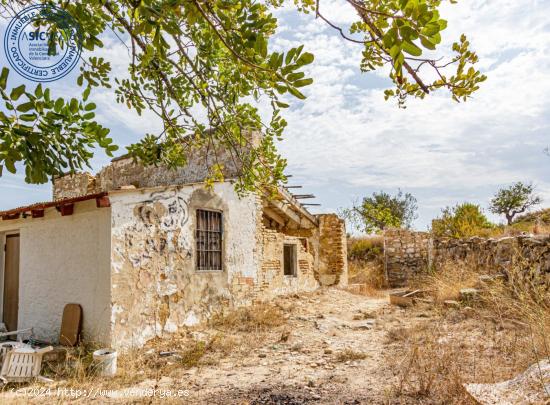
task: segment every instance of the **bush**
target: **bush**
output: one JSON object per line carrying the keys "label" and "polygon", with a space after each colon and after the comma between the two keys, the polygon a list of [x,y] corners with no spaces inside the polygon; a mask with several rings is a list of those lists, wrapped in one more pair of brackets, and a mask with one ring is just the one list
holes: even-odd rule
{"label": "bush", "polygon": [[495,227],[486,217],[483,213],[479,205],[468,203],[462,203],[452,207],[446,207],[443,211],[441,217],[432,221],[432,231],[434,235],[439,236],[455,238],[459,238],[475,236],[491,236],[492,231]]}
{"label": "bush", "polygon": [[378,237],[349,238],[348,243],[348,259],[353,260],[374,260],[381,257],[383,254],[383,249],[384,241],[383,237],[377,236]]}

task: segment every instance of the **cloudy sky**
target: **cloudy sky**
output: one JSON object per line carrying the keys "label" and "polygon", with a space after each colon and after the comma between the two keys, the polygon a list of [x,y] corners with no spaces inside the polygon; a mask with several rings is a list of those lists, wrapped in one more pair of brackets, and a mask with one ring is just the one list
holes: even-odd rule
{"label": "cloudy sky", "polygon": [[[450,22],[443,34],[442,53],[448,53],[451,45],[464,31],[480,58],[479,67],[489,78],[470,101],[459,104],[452,101],[443,90],[423,100],[409,100],[407,109],[398,109],[394,101],[384,101],[383,90],[390,85],[384,71],[365,74],[358,72],[361,46],[343,41],[337,32],[313,16],[299,15],[292,9],[278,11],[280,30],[270,46],[280,50],[301,44],[317,58],[308,71],[315,81],[305,91],[309,98],[304,102],[295,102],[285,116],[289,124],[285,140],[279,147],[289,164],[290,184],[302,185],[304,192],[313,192],[322,206],[311,211],[324,212],[337,210],[370,193],[381,190],[394,193],[398,188],[417,196],[420,213],[414,227],[424,230],[444,206],[466,201],[478,203],[485,207],[495,190],[516,181],[532,181],[550,207],[550,157],[543,152],[550,143],[550,24],[550,1],[536,0],[515,1],[509,0],[460,0],[457,5],[443,6],[442,15]],[[160,124],[147,115],[140,119],[132,112],[115,103],[111,93],[106,91],[95,96],[99,120],[111,129],[112,137],[123,146],[137,140],[143,133],[157,129]],[[0,210],[50,198],[50,186],[25,185],[22,175],[4,175],[0,180]],[[356,19],[353,10],[342,1],[322,0],[323,14],[343,27]],[[105,38],[106,48],[101,52],[115,62],[114,70],[124,71],[124,48],[114,39]],[[69,95],[74,92],[75,73],[54,84],[56,92]],[[109,162],[101,153],[93,159],[95,171]],[[2,34],[6,23],[0,23]]]}

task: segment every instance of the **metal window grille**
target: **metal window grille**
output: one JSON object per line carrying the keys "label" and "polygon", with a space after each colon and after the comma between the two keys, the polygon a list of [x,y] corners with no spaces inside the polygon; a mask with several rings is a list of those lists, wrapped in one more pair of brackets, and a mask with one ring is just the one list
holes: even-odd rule
{"label": "metal window grille", "polygon": [[197,219],[196,242],[197,258],[196,260],[197,270],[222,270],[222,212],[203,210],[197,210]]}

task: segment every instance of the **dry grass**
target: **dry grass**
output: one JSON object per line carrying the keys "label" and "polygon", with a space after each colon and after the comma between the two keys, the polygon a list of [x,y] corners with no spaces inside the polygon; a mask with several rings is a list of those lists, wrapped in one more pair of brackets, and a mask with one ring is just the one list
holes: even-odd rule
{"label": "dry grass", "polygon": [[358,238],[350,238],[348,241],[348,279],[350,284],[363,284],[362,293],[371,296],[380,296],[380,290],[387,287],[386,277],[384,271],[383,248],[383,237],[378,237]]}
{"label": "dry grass", "polygon": [[447,300],[459,300],[460,296],[460,290],[466,288],[473,288],[479,283],[479,274],[469,269],[466,264],[456,263],[443,265],[441,270],[424,274],[412,282],[413,287],[427,291],[430,296],[438,303],[440,304]]}
{"label": "dry grass", "polygon": [[[449,309],[441,307],[435,320],[426,323],[421,327],[406,329],[398,328],[388,331],[387,342],[400,342],[405,344],[392,345],[388,360],[397,381],[388,395],[388,402],[395,403],[454,404],[475,404],[461,386],[466,382],[486,383],[496,383],[513,377],[531,365],[549,356],[550,322],[550,300],[549,287],[535,272],[526,269],[518,259],[515,268],[508,272],[508,281],[496,280],[484,285],[474,311],[465,308]],[[461,288],[472,287],[479,282],[478,275],[460,266],[446,266],[441,272],[421,278],[416,284],[429,290],[431,295],[439,302],[448,299],[457,299]],[[411,316],[422,308],[410,308]]]}
{"label": "dry grass", "polygon": [[386,343],[390,344],[392,343],[399,342],[403,342],[405,341],[409,338],[410,334],[409,329],[408,329],[404,327],[395,327],[391,329],[386,333]]}
{"label": "dry grass", "polygon": [[362,360],[366,358],[367,356],[365,353],[353,350],[348,348],[335,354],[334,359],[335,362],[346,362],[351,361]]}
{"label": "dry grass", "polygon": [[241,332],[263,332],[286,324],[286,319],[281,308],[275,305],[267,303],[260,303],[247,307],[239,308],[231,312],[224,314],[221,313],[214,316],[210,323],[212,327],[223,330],[227,330]]}

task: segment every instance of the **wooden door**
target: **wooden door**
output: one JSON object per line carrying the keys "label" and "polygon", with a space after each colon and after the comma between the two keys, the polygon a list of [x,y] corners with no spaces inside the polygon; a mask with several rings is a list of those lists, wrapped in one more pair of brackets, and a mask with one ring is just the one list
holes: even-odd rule
{"label": "wooden door", "polygon": [[18,320],[19,288],[19,279],[20,239],[19,234],[11,234],[6,236],[5,252],[4,275],[3,304],[3,321],[9,331],[17,330]]}

